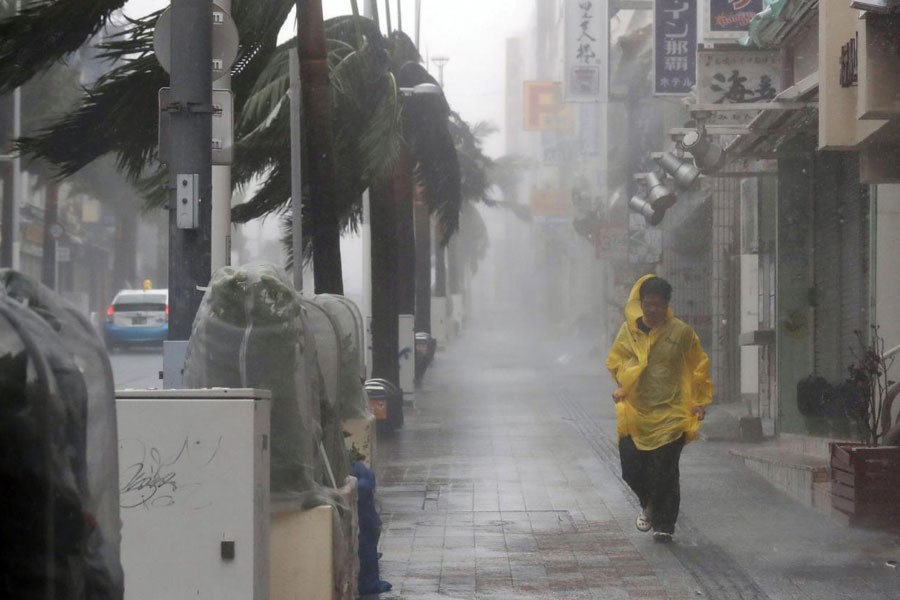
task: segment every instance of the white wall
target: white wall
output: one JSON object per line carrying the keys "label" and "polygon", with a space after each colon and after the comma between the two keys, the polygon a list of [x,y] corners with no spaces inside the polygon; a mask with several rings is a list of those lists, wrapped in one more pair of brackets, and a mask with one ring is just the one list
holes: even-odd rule
{"label": "white wall", "polygon": [[[884,337],[887,350],[900,344],[900,289],[900,266],[897,261],[897,249],[900,245],[900,184],[879,185],[877,189],[877,220],[875,270],[876,279],[875,290],[875,299],[876,307],[871,322],[880,325],[880,333]],[[900,354],[891,371],[891,379],[900,381]]]}

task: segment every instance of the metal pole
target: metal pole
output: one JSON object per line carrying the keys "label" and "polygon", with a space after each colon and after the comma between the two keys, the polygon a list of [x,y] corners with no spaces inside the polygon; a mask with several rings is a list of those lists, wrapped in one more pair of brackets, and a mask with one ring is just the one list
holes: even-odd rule
{"label": "metal pole", "polygon": [[421,18],[421,0],[416,0],[415,5],[415,45],[418,50],[420,47],[420,40]]}
{"label": "metal pole", "polygon": [[[211,45],[212,23],[212,0],[173,0],[171,6],[172,13],[171,50],[171,99],[177,110],[172,111],[170,117],[171,126],[170,167],[171,171],[170,196],[169,287],[170,305],[169,340],[188,340],[202,294],[197,286],[206,286],[210,277],[211,255],[211,178],[212,52]],[[196,200],[197,212],[196,227],[179,228],[176,207]]]}
{"label": "metal pole", "polygon": [[[20,270],[20,199],[22,186],[21,169],[21,159],[16,152],[10,156],[4,156],[4,160],[8,160],[10,167],[10,185],[4,184],[4,191],[9,193],[8,197],[4,195],[2,210],[2,249],[0,249],[0,263],[4,267]],[[12,132],[12,138],[15,139],[21,136],[21,88],[17,88],[13,91]]]}
{"label": "metal pole", "polygon": [[[220,268],[230,264],[231,246],[231,223],[230,214],[232,195],[232,170],[230,165],[213,165],[212,170],[212,212],[211,235],[211,274]],[[228,72],[215,82],[215,90],[231,90],[231,76]],[[217,0],[216,4],[227,14],[231,13],[232,0]]]}
{"label": "metal pole", "polygon": [[300,71],[298,52],[295,50],[289,53],[291,115],[290,119],[291,151],[291,199],[293,220],[292,229],[293,266],[292,271],[295,290],[303,292],[303,260],[302,221],[302,176],[301,155],[302,151],[301,136],[302,102]]}

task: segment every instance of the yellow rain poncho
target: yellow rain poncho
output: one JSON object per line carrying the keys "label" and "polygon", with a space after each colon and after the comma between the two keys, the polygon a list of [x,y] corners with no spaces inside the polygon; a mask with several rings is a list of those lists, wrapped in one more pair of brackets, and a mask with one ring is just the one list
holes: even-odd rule
{"label": "yellow rain poncho", "polygon": [[626,320],[621,327],[611,348],[606,364],[618,386],[625,392],[625,398],[616,404],[618,438],[630,435],[639,450],[652,450],[676,440],[684,433],[686,443],[696,439],[700,424],[698,416],[691,413],[694,407],[708,405],[712,399],[713,385],[709,375],[709,361],[694,330],[688,325],[674,317],[670,306],[665,322],[645,333],[638,328],[637,319],[642,316],[639,294],[640,286],[653,275],[646,275],[636,282],[629,296],[625,309]]}

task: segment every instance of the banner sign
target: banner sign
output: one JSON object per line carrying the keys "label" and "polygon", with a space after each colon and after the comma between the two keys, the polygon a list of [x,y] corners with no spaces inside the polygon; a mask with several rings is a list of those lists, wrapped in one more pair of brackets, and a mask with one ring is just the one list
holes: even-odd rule
{"label": "banner sign", "polygon": [[697,0],[655,0],[654,11],[655,20],[654,35],[654,95],[688,95],[696,80],[697,18]]}
{"label": "banner sign", "polygon": [[565,100],[571,102],[595,102],[608,100],[608,69],[609,23],[608,0],[565,0],[565,51],[564,60]]}
{"label": "banner sign", "polygon": [[730,50],[705,49],[697,51],[697,103],[702,104],[723,104],[723,110],[715,112],[708,124],[736,125],[745,124],[757,114],[753,111],[730,111],[725,108],[729,104],[739,103],[770,102],[781,89],[780,83],[782,59],[780,51],[760,50]]}
{"label": "banner sign", "polygon": [[748,31],[749,23],[756,14],[763,10],[763,0],[708,0],[702,3],[704,7],[703,18],[703,40],[735,39],[744,37]]}
{"label": "banner sign", "polygon": [[561,123],[566,117],[561,96],[561,83],[552,81],[525,81],[523,89],[523,129],[527,131],[556,131],[562,129]]}

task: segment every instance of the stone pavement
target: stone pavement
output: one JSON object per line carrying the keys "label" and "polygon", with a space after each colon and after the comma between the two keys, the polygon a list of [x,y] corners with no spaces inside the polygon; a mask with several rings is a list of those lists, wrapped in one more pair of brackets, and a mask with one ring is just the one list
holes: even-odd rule
{"label": "stone pavement", "polygon": [[377,497],[383,519],[381,572],[395,587],[384,599],[476,598],[483,599],[543,598],[652,599],[664,598],[858,600],[900,599],[900,577],[895,567],[900,555],[898,538],[879,533],[848,529],[780,494],[728,454],[729,443],[701,441],[687,446],[682,461],[682,511],[673,545],[661,545],[635,529],[636,502],[619,478],[610,385],[599,355],[585,361],[583,340],[523,336],[495,323],[473,326],[447,349],[439,351],[412,408],[407,406],[405,426],[393,437],[379,441]]}

